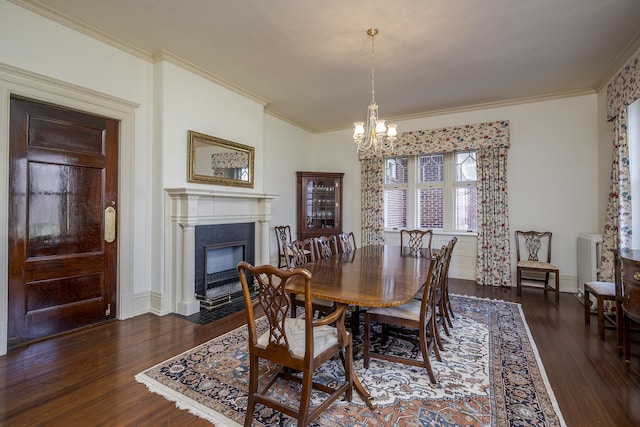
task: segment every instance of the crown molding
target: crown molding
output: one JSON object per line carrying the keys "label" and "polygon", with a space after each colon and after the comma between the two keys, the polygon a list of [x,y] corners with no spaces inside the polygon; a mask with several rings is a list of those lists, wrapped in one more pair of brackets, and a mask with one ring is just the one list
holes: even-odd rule
{"label": "crown molding", "polygon": [[166,50],[162,50],[152,55],[152,59],[153,63],[164,61],[169,62],[192,73],[204,78],[218,85],[254,101],[264,107],[269,103],[269,101],[259,96],[207,71],[201,67],[186,60]]}
{"label": "crown molding", "polygon": [[47,6],[42,4],[36,0],[8,0],[8,1],[37,14],[74,30],[109,45],[119,49],[151,63],[153,54],[116,38],[95,28],[89,26],[67,15],[61,13]]}
{"label": "crown molding", "polygon": [[640,48],[640,32],[639,30],[635,37],[627,45],[617,57],[611,65],[608,70],[595,87],[597,92],[599,92],[606,87],[611,80],[615,77],[620,70]]}
{"label": "crown molding", "polygon": [[267,105],[264,110],[265,113],[269,115],[279,119],[292,125],[308,132],[313,134],[322,133],[324,132],[321,130],[316,130],[311,128],[303,123],[298,121],[275,110],[271,108]]}
{"label": "crown molding", "polygon": [[8,0],[8,1],[37,14],[74,30],[111,46],[137,57],[150,63],[155,63],[159,61],[165,60],[182,68],[254,101],[264,107],[269,101],[213,74],[194,64],[181,58],[176,55],[164,50],[154,53],[141,49],[90,26],[83,23],[67,15],[61,13],[43,4],[36,0]]}

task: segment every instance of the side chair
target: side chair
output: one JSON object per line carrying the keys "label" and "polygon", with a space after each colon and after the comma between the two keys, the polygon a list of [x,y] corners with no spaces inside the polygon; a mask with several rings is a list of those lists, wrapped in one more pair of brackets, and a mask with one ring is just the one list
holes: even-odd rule
{"label": "side chair", "polygon": [[447,326],[447,322],[451,328],[453,324],[448,316],[447,299],[448,301],[448,289],[447,285],[448,275],[448,271],[454,247],[458,237],[453,237],[445,247],[444,245],[441,252],[443,267],[441,274],[441,278],[437,281],[437,286],[435,291],[434,304],[435,311],[434,316],[434,323],[436,327],[434,329],[434,336],[436,340],[436,344],[441,351],[444,351],[444,347],[440,335],[439,326],[441,326],[447,336],[451,336]]}
{"label": "side chair", "polygon": [[328,236],[313,237],[315,254],[317,260],[322,259],[327,259],[331,257],[334,253],[332,246],[336,248],[336,241],[335,236],[328,237]]}
{"label": "side chair", "polygon": [[[305,269],[283,270],[271,265],[253,266],[242,260],[237,267],[243,292],[247,316],[249,359],[249,383],[247,408],[244,426],[248,427],[252,425],[256,403],[265,405],[296,419],[298,426],[306,426],[340,396],[345,395],[347,401],[351,401],[353,383],[352,338],[343,325],[347,306],[341,305],[330,315],[319,319],[313,319],[309,316],[302,318],[293,318],[286,315],[291,307],[291,300],[285,285],[293,278],[302,279],[305,284],[305,309],[311,312],[310,272]],[[314,381],[314,373],[318,367],[335,357],[340,357],[344,366],[344,379],[333,384],[324,384]],[[271,388],[278,378],[302,385],[298,408],[278,400]],[[259,359],[275,363],[279,368],[273,377],[259,388]],[[256,323],[257,309],[263,309],[269,325],[267,331],[258,337]],[[312,409],[310,402],[312,389],[323,393],[327,398]],[[257,298],[252,301],[249,283],[250,279],[257,285]]]}
{"label": "side chair", "polygon": [[[543,232],[535,231],[516,231],[517,277],[517,295],[520,296],[523,287],[540,289],[544,290],[546,296],[548,290],[555,291],[555,301],[559,303],[559,269],[555,265],[551,264],[551,245],[552,233],[547,231]],[[536,286],[522,285],[522,279],[529,281],[541,282],[544,286]],[[550,274],[554,274],[555,280],[555,288],[549,284]]]}
{"label": "side chair", "polygon": [[[376,358],[388,361],[423,367],[426,369],[432,383],[436,384],[437,380],[433,371],[430,360],[430,352],[434,352],[438,360],[442,360],[438,348],[435,344],[435,338],[434,331],[437,326],[434,321],[435,305],[435,295],[439,280],[443,279],[444,261],[443,253],[446,249],[446,245],[440,253],[432,255],[428,273],[423,288],[423,295],[421,299],[414,299],[400,306],[388,307],[378,307],[370,308],[365,312],[364,339],[364,347],[363,352],[365,370],[369,367],[370,358]],[[383,327],[388,326],[395,332],[393,340],[384,349],[380,347],[380,351],[371,351],[370,342],[371,326],[373,322],[381,323]],[[393,346],[397,338],[418,343],[423,361],[392,354],[388,352]]]}
{"label": "side chair", "polygon": [[274,229],[275,231],[278,250],[279,257],[278,262],[278,267],[282,268],[286,266],[286,259],[288,255],[284,248],[285,244],[292,241],[291,234],[291,230],[289,224],[284,226],[275,226]]}
{"label": "side chair", "polygon": [[[315,260],[315,252],[312,238],[303,240],[295,240],[284,245],[289,255],[286,260],[286,269],[291,270],[298,267],[302,267],[309,262]],[[312,298],[313,313],[320,313],[327,314],[333,311],[335,305],[333,301],[326,300],[318,298]],[[305,303],[305,295],[292,295],[291,317],[297,317],[297,307],[300,306],[304,307]]]}
{"label": "side chair", "polygon": [[346,233],[342,232],[337,235],[337,240],[339,249],[338,252],[341,253],[350,253],[357,248],[355,237],[353,232]]}
{"label": "side chair", "polygon": [[453,327],[451,317],[455,318],[455,316],[451,304],[449,294],[448,282],[450,265],[453,254],[453,250],[458,239],[454,236],[448,244],[449,248],[448,258],[445,267],[444,277],[443,284],[443,293],[441,302],[440,313],[442,315],[445,317],[449,327]]}
{"label": "side chair", "polygon": [[410,248],[412,254],[416,255],[422,253],[424,249],[430,249],[433,234],[433,230],[420,230],[416,229],[414,230],[402,229],[400,232],[400,246]]}

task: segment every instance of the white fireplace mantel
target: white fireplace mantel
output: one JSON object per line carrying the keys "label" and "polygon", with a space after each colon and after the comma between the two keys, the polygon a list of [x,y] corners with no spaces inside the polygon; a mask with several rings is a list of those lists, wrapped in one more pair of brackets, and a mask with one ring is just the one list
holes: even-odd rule
{"label": "white fireplace mantel", "polygon": [[254,193],[235,191],[221,191],[196,188],[168,188],[165,206],[166,229],[165,252],[165,270],[166,290],[171,290],[171,306],[162,311],[171,311],[186,316],[199,312],[199,302],[195,297],[195,229],[196,225],[225,224],[255,222],[255,260],[256,264],[269,264],[269,232],[271,217],[271,202],[280,196],[274,194]]}

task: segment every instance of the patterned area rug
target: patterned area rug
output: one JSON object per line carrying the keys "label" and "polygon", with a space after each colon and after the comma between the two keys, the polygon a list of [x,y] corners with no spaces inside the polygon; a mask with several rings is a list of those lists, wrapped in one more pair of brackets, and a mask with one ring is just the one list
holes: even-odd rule
{"label": "patterned area rug", "polygon": [[[445,351],[441,353],[443,361],[439,362],[432,356],[432,364],[438,380],[438,385],[431,385],[425,369],[372,359],[368,370],[363,369],[361,342],[356,342],[355,373],[376,400],[377,408],[372,410],[354,393],[352,402],[337,401],[310,425],[317,426],[500,426],[512,425],[565,426],[519,304],[452,295],[452,304],[456,315],[450,337],[443,335]],[[246,406],[248,377],[247,332],[243,326],[153,367],[135,376],[136,380],[185,409],[220,426],[243,425]],[[257,404],[253,426],[295,426],[295,420]],[[331,361],[324,365],[316,380],[331,381],[342,372],[341,362]],[[275,394],[284,400],[296,401],[297,387],[281,384]],[[392,351],[412,354],[416,359],[421,357],[417,349],[398,340]],[[261,378],[268,378],[273,371],[273,366],[261,363]],[[266,321],[262,321],[259,328],[266,329]],[[379,340],[374,340],[374,346],[380,346]]]}

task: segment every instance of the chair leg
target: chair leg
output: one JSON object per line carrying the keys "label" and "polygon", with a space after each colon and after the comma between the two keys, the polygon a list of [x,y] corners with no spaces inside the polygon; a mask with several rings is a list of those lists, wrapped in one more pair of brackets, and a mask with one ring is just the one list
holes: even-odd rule
{"label": "chair leg", "polygon": [[425,367],[428,373],[430,380],[432,384],[436,384],[437,381],[430,362],[428,344],[427,346],[426,332],[423,330],[421,330],[419,336],[420,334],[420,344],[423,361]]}
{"label": "chair leg", "polygon": [[521,271],[518,267],[517,270],[517,296],[521,296],[522,289],[521,288]]}
{"label": "chair leg", "polygon": [[452,308],[452,307],[449,296],[447,295],[446,305],[449,313],[452,318],[455,318],[455,314]]}
{"label": "chair leg", "polygon": [[437,324],[435,320],[435,317],[432,317],[430,321],[430,327],[431,339],[434,340],[433,350],[437,360],[442,361],[438,344],[437,333]]}
{"label": "chair leg", "polygon": [[598,294],[597,301],[597,307],[598,329],[598,333],[600,337],[601,341],[605,339],[604,316],[604,300],[602,296]]}
{"label": "chair leg", "polygon": [[434,315],[433,319],[433,333],[436,343],[434,347],[440,350],[440,351],[444,351],[444,348],[441,339],[439,331],[438,315]]}
{"label": "chair leg", "polygon": [[590,293],[585,287],[584,296],[584,308],[585,324],[588,325],[590,324],[590,313]]}
{"label": "chair leg", "polygon": [[556,290],[556,294],[555,298],[556,302],[559,302],[560,293],[559,284],[559,271],[556,271],[555,274]]}
{"label": "chair leg", "polygon": [[248,396],[247,407],[244,425],[246,427],[250,427],[253,422],[253,418],[255,407],[255,401],[254,396],[257,391],[258,385],[258,362],[257,358],[250,356],[249,388]]}
{"label": "chair leg", "polygon": [[300,401],[298,416],[298,426],[308,426],[308,419],[310,404],[310,400],[312,388],[312,372],[305,371],[303,375],[302,382],[302,390],[301,394]]}

